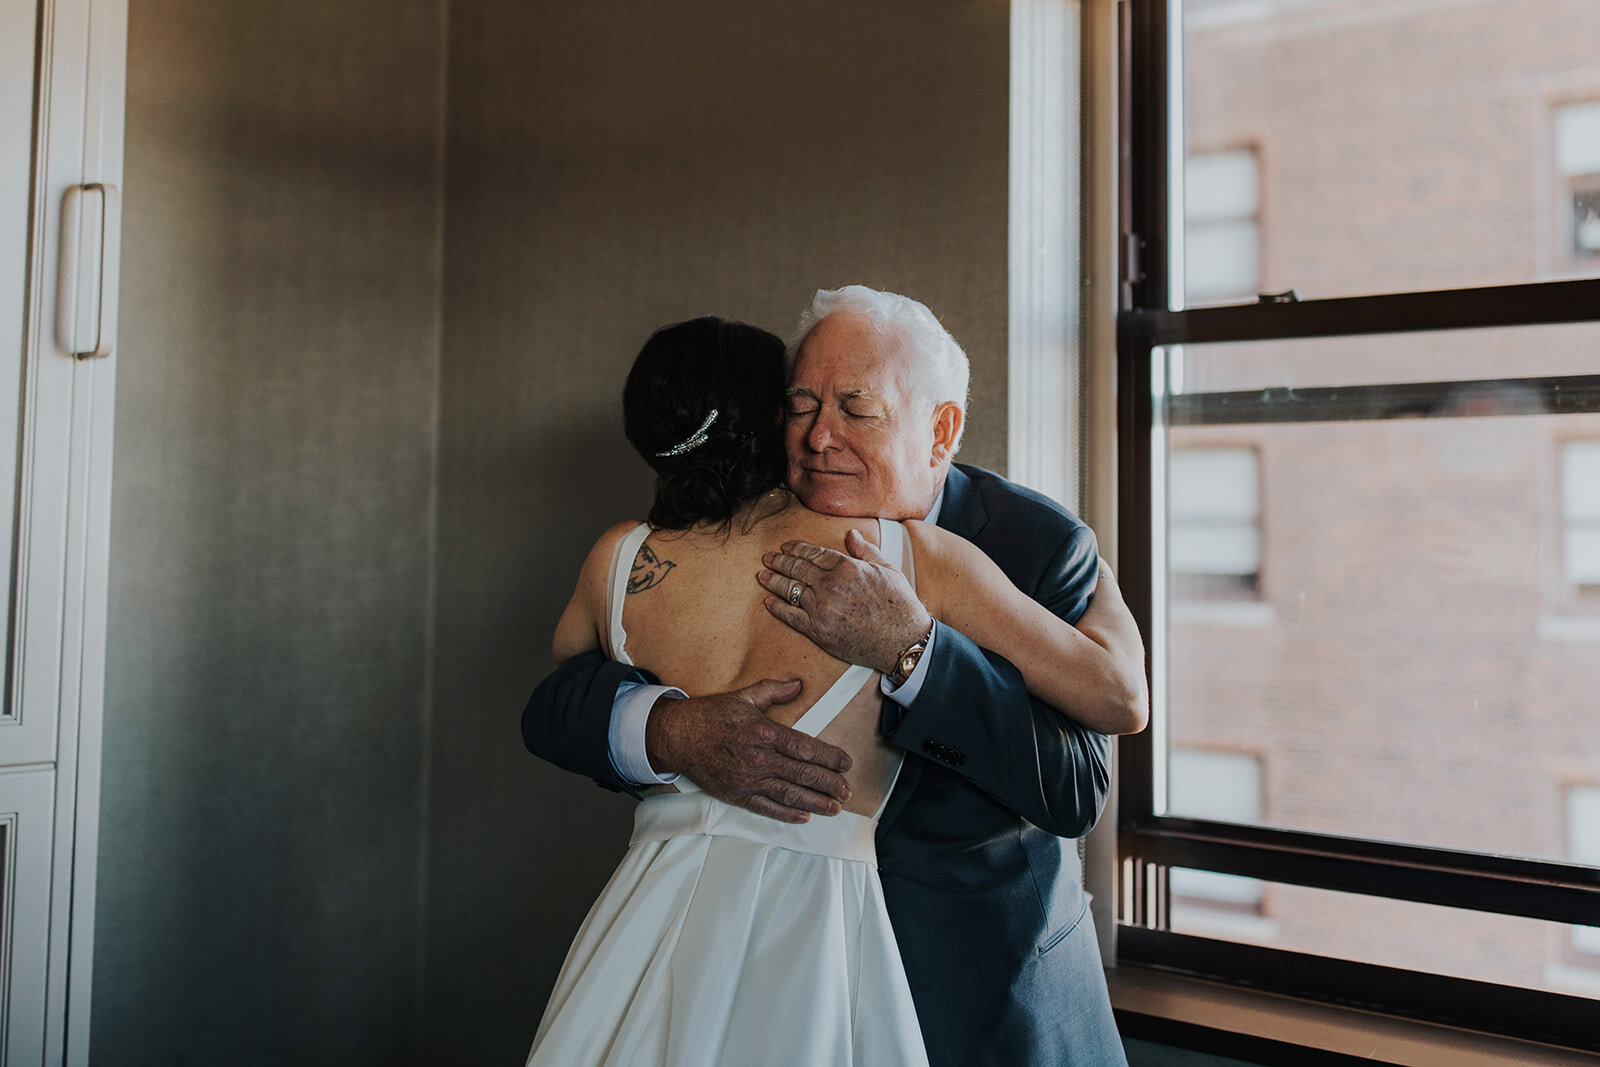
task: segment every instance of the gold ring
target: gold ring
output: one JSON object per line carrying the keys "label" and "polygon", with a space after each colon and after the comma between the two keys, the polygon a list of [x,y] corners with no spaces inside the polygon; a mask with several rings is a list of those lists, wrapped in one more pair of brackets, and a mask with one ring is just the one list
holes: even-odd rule
{"label": "gold ring", "polygon": [[797,580],[793,580],[787,598],[789,603],[793,606],[799,605],[801,595],[805,587],[804,583]]}

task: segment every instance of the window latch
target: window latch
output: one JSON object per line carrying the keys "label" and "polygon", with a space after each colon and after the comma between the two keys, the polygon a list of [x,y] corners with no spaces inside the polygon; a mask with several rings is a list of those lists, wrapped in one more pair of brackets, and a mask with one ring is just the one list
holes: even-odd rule
{"label": "window latch", "polygon": [[1291,288],[1280,292],[1258,294],[1258,304],[1289,304],[1301,302],[1295,289]]}

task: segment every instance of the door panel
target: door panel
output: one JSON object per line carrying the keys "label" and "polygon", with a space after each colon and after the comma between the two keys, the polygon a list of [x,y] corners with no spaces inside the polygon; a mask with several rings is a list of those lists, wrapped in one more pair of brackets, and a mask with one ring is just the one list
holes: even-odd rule
{"label": "door panel", "polygon": [[[26,742],[27,726],[13,698],[14,596],[16,513],[19,459],[18,430],[29,299],[28,273],[33,258],[29,238],[34,186],[38,26],[39,0],[0,0],[0,562],[0,603],[5,604],[6,636],[0,667],[0,761],[7,762],[38,755],[39,744]],[[39,730],[41,737],[48,741],[50,730]]]}
{"label": "door panel", "polygon": [[0,1018],[0,1041],[7,1067],[41,1064],[45,1061],[49,895],[51,875],[52,814],[54,775],[49,769],[23,772],[0,772],[0,876],[4,880],[3,913],[0,917],[0,937],[8,966],[3,969],[4,988],[0,990],[6,1010]]}

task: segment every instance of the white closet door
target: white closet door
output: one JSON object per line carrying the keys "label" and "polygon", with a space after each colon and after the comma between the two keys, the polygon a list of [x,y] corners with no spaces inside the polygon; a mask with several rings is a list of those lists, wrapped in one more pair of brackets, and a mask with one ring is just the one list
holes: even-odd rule
{"label": "white closet door", "polygon": [[51,875],[53,773],[46,769],[21,771],[0,770],[0,871],[8,914],[0,929],[0,945],[7,963],[2,1039],[0,1044],[7,1067],[46,1063],[49,936],[47,926],[28,919],[48,912]]}
{"label": "white closet door", "polygon": [[[0,597],[5,625],[0,654],[0,846],[4,883],[0,919],[0,1042],[8,1066],[86,1062],[107,576],[112,418],[126,39],[126,0],[0,0]],[[77,234],[64,256],[63,234]]]}
{"label": "white closet door", "polygon": [[34,58],[39,26],[38,0],[0,0],[0,147],[0,563],[0,591],[6,605],[6,643],[0,667],[5,686],[0,692],[0,763],[10,764],[54,761],[55,702],[27,709],[17,697],[18,594],[18,505],[23,486],[19,424],[23,419],[24,369],[31,344],[29,324],[31,305],[38,302],[28,283],[36,265],[29,223],[33,216],[38,66]]}

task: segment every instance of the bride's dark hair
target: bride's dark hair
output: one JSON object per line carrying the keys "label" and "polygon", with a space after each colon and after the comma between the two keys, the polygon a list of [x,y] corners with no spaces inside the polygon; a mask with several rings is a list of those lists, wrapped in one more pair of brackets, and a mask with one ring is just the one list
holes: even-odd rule
{"label": "bride's dark hair", "polygon": [[[755,327],[710,316],[662,327],[650,337],[635,360],[623,390],[625,432],[629,441],[657,474],[655,497],[647,521],[656,528],[683,529],[704,522],[727,524],[741,504],[783,483],[785,464],[780,416],[785,384],[783,343],[779,337]],[[713,410],[718,414],[705,428],[703,440],[693,441]],[[692,444],[673,455],[661,455],[687,443]]]}

